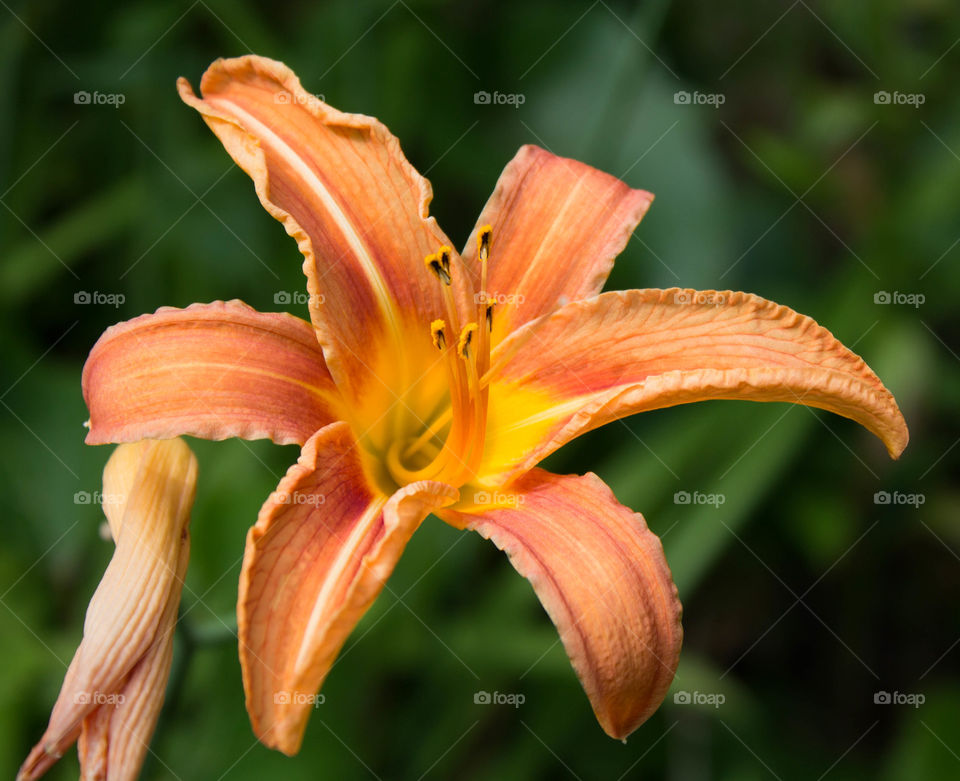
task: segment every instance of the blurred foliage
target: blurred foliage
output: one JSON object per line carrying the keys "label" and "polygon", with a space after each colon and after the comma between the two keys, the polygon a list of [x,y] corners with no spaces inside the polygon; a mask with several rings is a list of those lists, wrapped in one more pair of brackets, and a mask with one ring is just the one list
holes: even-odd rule
{"label": "blurred foliage", "polygon": [[[657,194],[653,208],[619,261],[609,288],[681,286],[747,289],[810,314],[865,357],[896,395],[911,427],[912,442],[901,461],[890,462],[877,441],[849,421],[798,407],[717,402],[649,413],[593,432],[548,461],[555,471],[596,471],[661,534],[685,607],[685,647],[674,690],[725,695],[720,707],[667,704],[624,745],[605,738],[532,591],[490,544],[429,519],[335,665],[299,756],[291,760],[255,744],[244,710],[232,616],[246,528],[297,452],[262,442],[193,443],[201,463],[193,549],[171,689],[144,778],[453,778],[476,779],[619,778],[956,778],[960,772],[960,621],[960,493],[956,481],[960,342],[955,300],[960,281],[956,195],[960,190],[959,13],[948,0],[823,3],[596,2],[444,3],[434,0],[303,3],[203,0],[173,4],[150,0],[76,5],[58,0],[11,1],[0,10],[0,405],[0,479],[7,505],[0,559],[0,773],[9,778],[41,731],[80,633],[85,607],[111,552],[98,535],[99,507],[74,503],[76,491],[96,491],[109,449],[84,447],[80,371],[86,352],[107,325],[160,307],[236,297],[270,311],[277,291],[302,289],[297,248],[258,204],[249,182],[173,88],[179,74],[196,81],[211,59],[253,51],[287,61],[309,88],[340,108],[379,116],[401,139],[409,159],[435,183],[434,212],[451,237],[465,237],[503,166],[522,143],[536,143],[590,163]],[[524,693],[521,708],[473,705],[480,690]],[[525,95],[521,108],[474,104],[480,89]],[[923,706],[874,705],[876,691],[923,693]],[[924,494],[922,507],[873,504],[881,490]],[[723,506],[675,504],[677,491],[724,494]],[[78,90],[125,96],[121,106],[75,104]],[[921,307],[873,302],[878,291],[924,295]],[[120,306],[74,304],[80,291],[124,295]],[[679,91],[724,97],[721,106],[676,103]],[[879,91],[924,97],[923,105],[874,102]],[[50,777],[76,777],[72,752]]]}

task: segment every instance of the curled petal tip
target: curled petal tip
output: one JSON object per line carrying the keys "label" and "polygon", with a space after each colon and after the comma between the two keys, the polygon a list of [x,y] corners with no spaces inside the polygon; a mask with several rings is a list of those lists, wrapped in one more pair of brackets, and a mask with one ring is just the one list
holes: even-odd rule
{"label": "curled petal tip", "polygon": [[898,460],[909,443],[909,431],[904,418],[894,402],[895,412],[891,415],[894,419],[894,425],[893,430],[889,438],[884,441],[891,459]]}

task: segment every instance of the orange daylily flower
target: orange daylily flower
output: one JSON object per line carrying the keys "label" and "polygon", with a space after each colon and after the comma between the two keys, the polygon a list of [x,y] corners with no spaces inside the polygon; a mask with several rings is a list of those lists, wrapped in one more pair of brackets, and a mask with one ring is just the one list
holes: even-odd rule
{"label": "orange daylily flower", "polygon": [[299,749],[313,699],[350,632],[379,593],[412,534],[428,514],[491,539],[532,586],[555,625],[604,731],[620,739],[657,710],[675,673],[681,642],[681,607],[661,546],[640,515],[620,505],[596,475],[560,476],[535,467],[545,456],[580,434],[628,414],[682,403],[723,398],[798,402],[856,419],[881,438],[894,458],[906,447],[908,432],[894,399],[864,362],[811,319],[749,294],[676,290],[598,292],[653,197],[584,164],[526,145],[507,166],[461,255],[428,214],[432,186],[405,159],[396,138],[375,118],[338,111],[306,92],[291,71],[279,62],[249,56],[214,62],[201,79],[202,98],[181,78],[180,96],[200,114],[253,182],[264,208],[284,225],[303,253],[311,323],[286,314],[257,312],[238,301],[160,310],[108,329],[91,352],[82,377],[92,444],[177,436],[264,438],[302,445],[301,455],[263,507],[247,538],[238,602],[240,653],[248,711],[261,741],[292,755]]}
{"label": "orange daylily flower", "polygon": [[83,638],[69,667],[46,731],[20,769],[17,781],[27,781],[41,777],[75,741],[78,745],[82,779],[134,780],[138,777],[163,701],[173,653],[173,632],[189,556],[189,521],[194,495],[197,467],[194,455],[182,440],[136,442],[118,446],[105,467],[103,480],[104,512],[117,548],[89,605],[85,618]]}

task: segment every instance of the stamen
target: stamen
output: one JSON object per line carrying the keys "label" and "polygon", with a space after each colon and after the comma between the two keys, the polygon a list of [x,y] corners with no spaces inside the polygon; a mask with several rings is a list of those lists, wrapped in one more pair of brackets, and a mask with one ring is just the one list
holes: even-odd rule
{"label": "stamen", "polygon": [[487,388],[493,376],[503,368],[505,364],[519,352],[537,332],[528,323],[519,330],[519,336],[512,336],[509,345],[500,344],[497,349],[496,360],[481,372],[480,381],[480,387],[483,389]]}
{"label": "stamen", "polygon": [[485,419],[485,394],[480,387],[477,362],[478,356],[473,345],[474,334],[479,333],[482,341],[482,333],[476,323],[469,323],[462,330],[458,344],[457,352],[466,370],[471,414],[469,419],[461,469],[456,470],[454,482],[461,483],[471,479],[479,465],[483,450]]}
{"label": "stamen", "polygon": [[[457,306],[452,286],[452,277],[451,260],[452,250],[448,245],[442,245],[435,254],[428,255],[425,259],[425,263],[434,274],[443,283],[441,287],[446,317],[453,334],[457,333],[460,327]],[[462,384],[466,379],[462,369],[455,360],[451,361],[458,384]]]}
{"label": "stamen", "polygon": [[480,228],[477,234],[477,238],[478,258],[482,261],[486,261],[488,257],[492,238],[492,226],[488,224]]}
{"label": "stamen", "polygon": [[437,257],[446,276],[445,284],[450,285],[450,262],[452,250],[448,245],[443,245],[438,250]]}
{"label": "stamen", "polygon": [[449,286],[451,283],[451,277],[449,271],[449,253],[446,258],[446,266],[437,253],[426,256],[424,260],[426,267],[445,285]]}
{"label": "stamen", "polygon": [[442,469],[445,460],[441,458],[444,454],[439,455],[424,468],[415,470],[408,469],[402,461],[400,450],[403,444],[401,440],[395,439],[389,449],[387,455],[387,467],[389,472],[398,483],[406,484],[420,480],[426,480],[433,479]]}
{"label": "stamen", "polygon": [[488,224],[481,227],[477,233],[477,256],[480,263],[480,294],[477,298],[476,322],[487,326],[479,329],[476,361],[466,361],[468,368],[468,381],[473,403],[474,419],[468,461],[467,476],[475,475],[481,464],[485,443],[488,397],[488,391],[485,385],[481,384],[481,379],[489,370],[492,333],[492,321],[493,300],[487,291],[488,273],[488,264],[492,243],[492,226]]}
{"label": "stamen", "polygon": [[454,410],[454,406],[449,406],[441,414],[419,437],[407,447],[403,454],[404,458],[408,458],[417,452],[429,441],[438,436],[440,431],[453,419]]}
{"label": "stamen", "polygon": [[[398,482],[410,482],[423,479],[433,479],[445,472],[450,464],[460,460],[459,454],[469,441],[472,419],[467,415],[469,400],[466,396],[464,385],[469,385],[469,378],[465,384],[462,378],[463,368],[453,355],[452,344],[448,350],[446,332],[447,324],[442,318],[431,322],[431,336],[435,347],[442,352],[447,375],[451,406],[427,427],[425,431],[402,451],[399,440],[392,446],[387,458],[388,469]],[[421,469],[412,471],[404,466],[404,462],[439,437],[440,433],[447,423],[452,424],[442,445],[430,463]],[[444,265],[437,256],[427,257],[427,264],[430,268],[432,259],[442,271]],[[450,287],[444,286],[445,299],[450,299]]]}
{"label": "stamen", "polygon": [[487,322],[487,328],[481,331],[479,335],[479,349],[478,372],[482,375],[489,366],[490,336],[492,331],[491,298],[487,291],[488,261],[492,240],[492,226],[488,224],[480,228],[477,234],[477,252],[481,267],[480,272],[480,293],[477,297],[477,323]]}
{"label": "stamen", "polygon": [[[490,353],[494,303],[486,292],[488,260],[492,242],[492,227],[486,224],[477,231],[480,293],[474,296],[475,312],[472,316],[462,310],[452,284],[454,252],[445,244],[424,259],[426,267],[441,283],[445,318],[432,321],[430,328],[433,344],[442,353],[447,372],[450,403],[417,437],[391,449],[388,455],[388,467],[399,483],[405,484],[415,479],[440,479],[459,486],[475,476],[482,460],[484,449],[488,392],[481,378],[489,376]],[[430,459],[430,463],[419,469],[409,469],[410,458]],[[464,274],[464,268],[456,271],[464,276],[463,283],[470,291],[472,274]],[[463,320],[469,321],[461,328]]]}
{"label": "stamen", "polygon": [[473,334],[478,331],[476,323],[470,323],[463,328],[460,336],[457,351],[459,357],[469,361],[471,357],[470,352],[470,346]]}
{"label": "stamen", "polygon": [[412,442],[403,453],[403,458],[408,458],[417,452],[425,445],[439,434],[440,430],[450,422],[453,417],[454,410],[463,405],[459,400],[460,390],[456,382],[456,374],[452,365],[451,356],[446,350],[447,345],[446,332],[446,322],[442,319],[437,319],[431,322],[431,334],[434,346],[444,354],[444,361],[447,371],[447,381],[451,396],[451,405],[434,420],[417,439]]}
{"label": "stamen", "polygon": [[436,319],[431,324],[431,333],[433,344],[438,350],[443,351],[446,346],[446,324],[444,320],[440,319]]}

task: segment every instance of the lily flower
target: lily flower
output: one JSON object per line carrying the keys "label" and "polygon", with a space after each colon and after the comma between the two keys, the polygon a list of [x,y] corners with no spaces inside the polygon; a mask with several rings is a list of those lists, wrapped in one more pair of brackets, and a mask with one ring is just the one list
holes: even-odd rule
{"label": "lily flower", "polygon": [[298,751],[314,698],[348,635],[383,587],[411,536],[429,513],[490,539],[531,583],[554,624],[604,731],[624,739],[658,708],[675,673],[681,642],[681,608],[659,538],[594,475],[562,476],[535,467],[541,459],[580,434],[633,413],[707,399],[789,401],[826,409],[856,420],[882,439],[893,458],[907,445],[907,428],[892,396],[864,362],[808,317],[750,294],[677,289],[599,293],[614,262],[653,198],[594,168],[526,145],[506,167],[462,253],[457,252],[428,212],[432,186],[409,164],[388,128],[372,117],[340,112],[304,90],[294,73],[280,62],[248,56],[215,62],[202,77],[200,98],[183,78],[178,88],[253,181],[261,203],[297,241],[307,282],[310,323],[285,313],[260,313],[237,301],[164,309],[109,328],[92,350],[82,376],[92,444],[177,436],[266,438],[303,447],[300,456],[262,508],[247,538],[238,596],[239,648],[248,712],[259,740],[290,755]]}
{"label": "lily flower", "polygon": [[105,467],[103,481],[104,511],[116,549],[86,612],[83,638],[68,669],[46,731],[20,768],[17,781],[27,781],[41,777],[75,741],[78,745],[83,780],[132,781],[138,776],[163,703],[173,652],[173,632],[189,556],[189,519],[193,502],[197,469],[195,457],[182,440],[140,442],[118,446]]}

